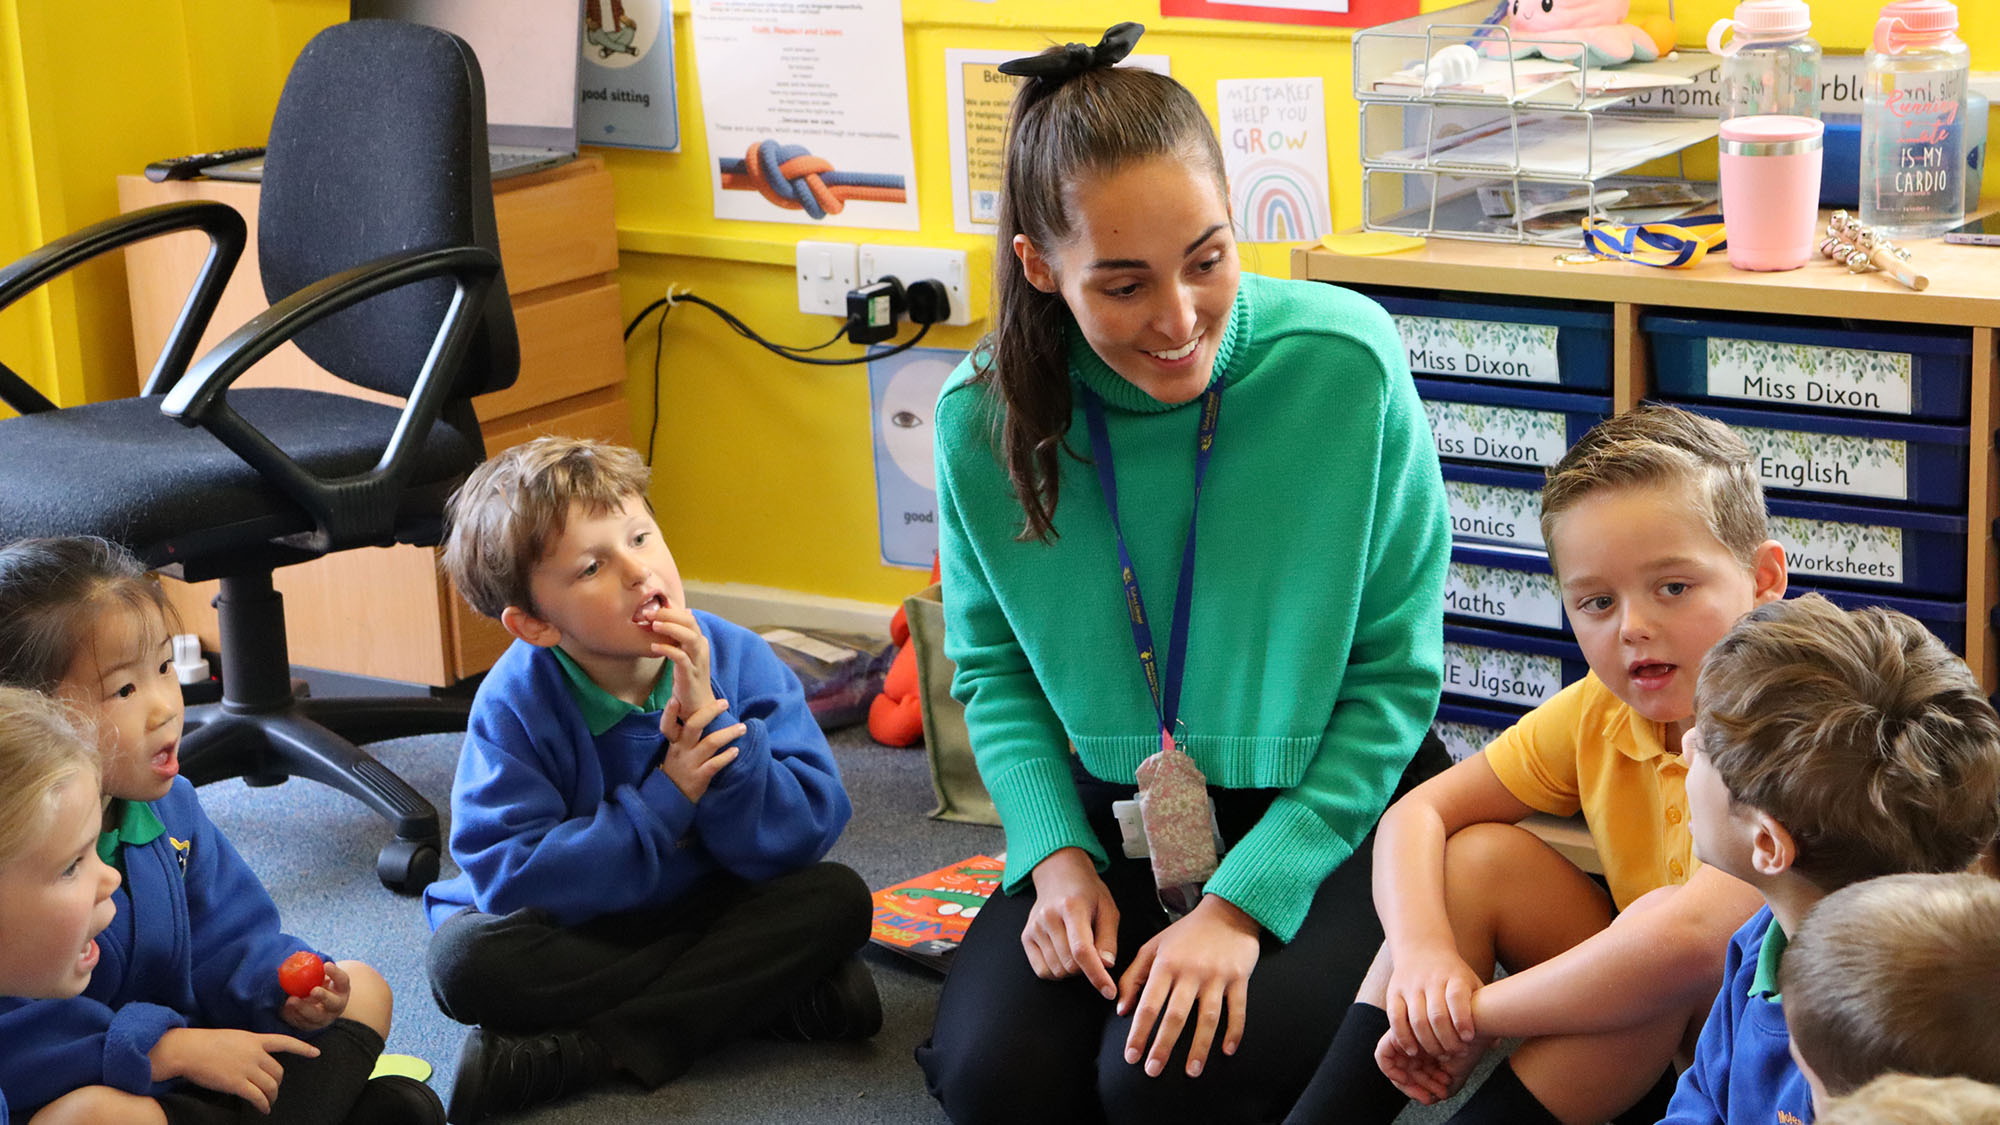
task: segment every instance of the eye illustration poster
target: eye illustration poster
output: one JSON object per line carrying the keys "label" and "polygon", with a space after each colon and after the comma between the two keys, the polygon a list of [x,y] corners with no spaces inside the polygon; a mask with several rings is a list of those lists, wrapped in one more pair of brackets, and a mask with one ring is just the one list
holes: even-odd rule
{"label": "eye illustration poster", "polygon": [[885,564],[928,571],[937,548],[936,483],[932,422],[937,399],[946,379],[967,353],[947,349],[915,349],[873,361],[868,364],[882,559]]}

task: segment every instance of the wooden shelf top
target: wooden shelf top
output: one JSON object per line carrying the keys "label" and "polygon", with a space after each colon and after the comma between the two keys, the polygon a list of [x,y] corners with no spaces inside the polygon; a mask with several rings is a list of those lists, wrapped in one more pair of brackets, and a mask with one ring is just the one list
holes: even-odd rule
{"label": "wooden shelf top", "polygon": [[1457,290],[1482,293],[1805,316],[1836,316],[1911,323],[2000,327],[2000,248],[1958,245],[1931,238],[1909,242],[1913,265],[1931,278],[1926,292],[1911,291],[1881,272],[1854,274],[1830,260],[1818,257],[1797,271],[1747,272],[1730,267],[1725,253],[1712,254],[1692,269],[1666,269],[1613,260],[1579,264],[1558,263],[1566,248],[1433,237],[1422,248],[1378,256],[1345,255],[1314,246],[1292,250],[1292,276],[1329,282]]}

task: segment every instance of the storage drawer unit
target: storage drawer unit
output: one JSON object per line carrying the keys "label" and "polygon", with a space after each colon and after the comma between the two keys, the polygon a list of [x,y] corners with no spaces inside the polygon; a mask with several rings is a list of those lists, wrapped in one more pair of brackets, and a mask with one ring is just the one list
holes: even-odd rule
{"label": "storage drawer unit", "polygon": [[1484,542],[1524,548],[1545,549],[1539,521],[1540,505],[1539,492],[1544,477],[1538,472],[1447,462],[1441,466],[1454,541]]}
{"label": "storage drawer unit", "polygon": [[1545,551],[1454,542],[1445,593],[1445,613],[1449,615],[1515,627],[1521,627],[1568,634],[1560,592]]}
{"label": "storage drawer unit", "polygon": [[1771,535],[1785,546],[1789,568],[1795,582],[1838,587],[1855,586],[1891,593],[1962,599],[1965,592],[1968,520],[1962,515],[1772,497],[1768,502]]}
{"label": "storage drawer unit", "polygon": [[1795,583],[1788,588],[1788,597],[1813,592],[1819,593],[1842,608],[1850,610],[1870,606],[1877,606],[1901,612],[1917,620],[1955,652],[1963,655],[1965,648],[1966,615],[1964,603],[1890,596]]}
{"label": "storage drawer unit", "polygon": [[1551,699],[1562,687],[1583,677],[1588,672],[1581,651],[1574,642],[1492,629],[1475,628],[1447,623],[1444,628],[1445,662],[1443,692],[1474,702],[1498,702],[1529,709]]}
{"label": "storage drawer unit", "polygon": [[1360,290],[1380,303],[1392,316],[1403,339],[1411,371],[1418,376],[1447,376],[1605,392],[1611,387],[1611,317],[1608,310],[1532,303],[1499,303],[1447,294],[1365,288]]}
{"label": "storage drawer unit", "polygon": [[1764,488],[1827,496],[1845,496],[1948,509],[1962,507],[1967,500],[1969,431],[1965,428],[1864,418],[1727,407],[1701,402],[1690,407],[1732,425],[1750,446]]}
{"label": "storage drawer unit", "polygon": [[1767,403],[1784,408],[1823,409],[1870,416],[1892,416],[1951,423],[1964,423],[1969,413],[1971,345],[1969,330],[1904,328],[1899,326],[1856,327],[1850,322],[1806,320],[1767,321],[1652,315],[1639,318],[1653,358],[1655,389],[1661,396]]}
{"label": "storage drawer unit", "polygon": [[1484,748],[1526,712],[1504,706],[1448,701],[1440,704],[1433,727],[1455,762],[1461,761]]}
{"label": "storage drawer unit", "polygon": [[1612,411],[1609,397],[1529,389],[1472,382],[1416,378],[1415,383],[1441,457],[1523,467],[1543,467],[1555,464],[1573,443]]}

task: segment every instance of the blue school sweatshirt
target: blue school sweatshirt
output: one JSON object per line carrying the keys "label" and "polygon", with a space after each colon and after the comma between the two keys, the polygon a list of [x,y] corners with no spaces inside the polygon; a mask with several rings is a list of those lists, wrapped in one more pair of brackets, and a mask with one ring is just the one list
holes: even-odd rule
{"label": "blue school sweatshirt", "polygon": [[278,965],[307,945],[279,929],[279,911],[258,879],[201,808],[192,784],[177,777],[167,795],[152,803],[120,803],[119,839],[100,839],[100,855],[108,852],[125,877],[114,894],[115,920],[97,939],[101,958],[83,995],[69,999],[0,999],[0,1086],[26,1117],[57,1097],[84,1086],[105,1085],[137,1095],[157,1095],[173,1084],[152,1082],[149,1052],[167,1030],[185,1026],[302,1035],[279,1015],[286,997],[278,982]]}
{"label": "blue school sweatshirt", "polygon": [[800,683],[760,636],[722,619],[696,610],[696,621],[710,641],[713,691],[730,706],[708,729],[745,724],[737,758],[719,771],[698,803],[691,803],[659,768],[666,746],[659,728],[661,706],[671,697],[670,676],[663,675],[645,710],[576,688],[556,651],[515,641],[478,688],[453,787],[450,850],[462,873],[427,888],[424,907],[433,930],[466,906],[494,915],[534,906],[569,927],[602,915],[667,906],[703,877],[720,869],[757,882],[815,863],[830,849],[852,813],[833,756],[810,712]]}
{"label": "blue school sweatshirt", "polygon": [[1731,937],[1723,983],[1699,1038],[1693,1065],[1683,1073],[1662,1125],[1722,1125],[1803,1125],[1814,1120],[1810,1088],[1790,1055],[1788,1031],[1777,987],[1777,970],[1787,938],[1766,905]]}

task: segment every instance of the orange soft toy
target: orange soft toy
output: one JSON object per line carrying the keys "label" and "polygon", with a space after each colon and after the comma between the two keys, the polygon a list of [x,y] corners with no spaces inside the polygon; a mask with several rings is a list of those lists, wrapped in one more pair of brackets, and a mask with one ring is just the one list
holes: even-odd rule
{"label": "orange soft toy", "polygon": [[[886,746],[899,747],[913,746],[922,740],[921,686],[905,611],[900,606],[892,617],[890,625],[891,639],[899,647],[885,679],[882,691],[871,701],[867,719],[868,730],[874,740]],[[939,564],[934,560],[931,576],[933,584],[940,579]]]}

